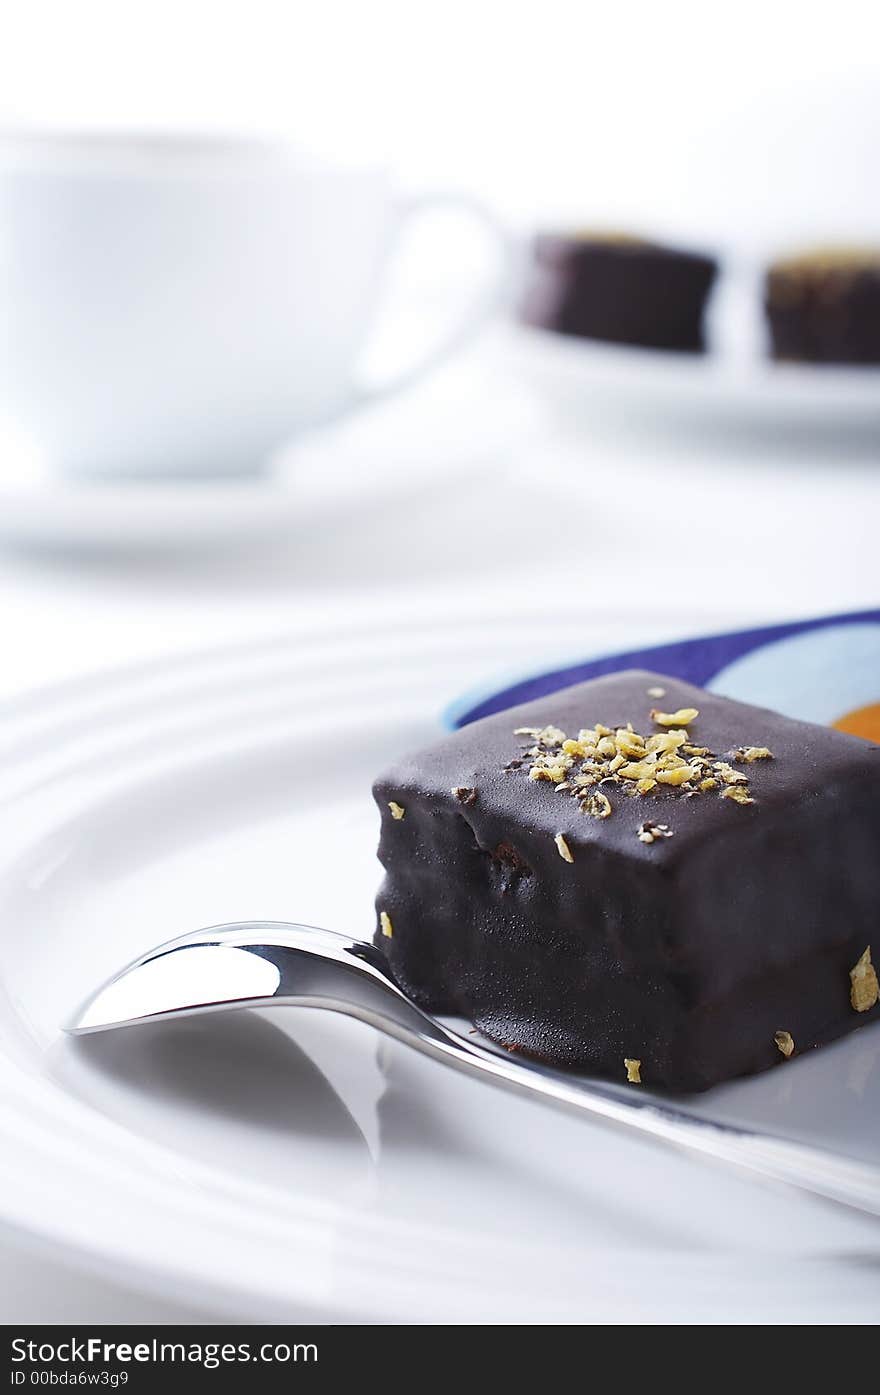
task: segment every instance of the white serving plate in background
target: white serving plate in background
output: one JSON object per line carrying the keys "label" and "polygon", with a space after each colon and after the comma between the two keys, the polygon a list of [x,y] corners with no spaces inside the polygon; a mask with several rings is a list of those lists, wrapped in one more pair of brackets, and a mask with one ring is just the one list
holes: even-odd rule
{"label": "white serving plate in background", "polygon": [[880,445],[880,366],[819,365],[775,362],[765,354],[759,326],[753,324],[754,307],[745,307],[739,289],[716,311],[711,353],[689,354],[610,344],[519,325],[510,327],[507,346],[511,370],[586,429],[591,421],[606,415],[688,436],[699,431],[713,451],[727,442],[758,448],[769,446],[839,447],[844,450],[860,445]]}

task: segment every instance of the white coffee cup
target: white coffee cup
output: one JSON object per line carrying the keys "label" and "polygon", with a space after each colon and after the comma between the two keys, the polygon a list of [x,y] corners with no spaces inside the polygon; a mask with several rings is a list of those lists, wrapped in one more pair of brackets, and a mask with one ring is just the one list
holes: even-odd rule
{"label": "white coffee cup", "polygon": [[[70,476],[159,477],[235,477],[259,471],[281,442],[407,384],[462,342],[488,313],[503,283],[504,241],[494,220],[473,202],[447,195],[410,201],[398,199],[385,172],[312,164],[280,144],[185,137],[81,136],[14,136],[0,141],[0,412],[58,470]],[[499,239],[498,273],[443,343],[382,388],[359,385],[356,371],[381,299],[382,274],[402,219],[425,208],[453,203],[480,219]]]}

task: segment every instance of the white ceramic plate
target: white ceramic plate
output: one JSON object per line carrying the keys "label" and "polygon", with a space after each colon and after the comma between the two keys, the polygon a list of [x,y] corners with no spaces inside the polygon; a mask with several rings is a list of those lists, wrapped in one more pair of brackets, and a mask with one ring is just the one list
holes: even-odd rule
{"label": "white ceramic plate", "polygon": [[880,367],[823,366],[775,362],[766,357],[752,330],[740,327],[734,314],[714,352],[704,355],[681,354],[600,343],[520,326],[510,333],[510,361],[520,377],[576,418],[588,421],[606,411],[631,423],[683,433],[711,431],[713,449],[728,437],[745,444],[791,444],[809,447],[836,442],[867,445],[880,440]]}
{"label": "white ceramic plate", "polygon": [[[370,779],[389,757],[436,734],[441,709],[457,692],[517,663],[523,622],[486,616],[440,627],[352,633],[224,652],[77,683],[4,705],[0,713],[0,1097],[0,1213],[8,1223],[75,1253],[95,1269],[241,1319],[556,1321],[872,1321],[876,1313],[878,1225],[862,1217],[494,1092],[379,1039],[366,1027],[314,1011],[247,1012],[77,1040],[63,1037],[59,1025],[94,985],[144,948],[189,928],[251,917],[300,919],[367,936],[377,875]],[[868,1029],[820,1053],[705,1096],[697,1107],[721,1117],[746,1119],[880,1160],[875,1121],[880,1103],[880,1032]],[[574,621],[547,621],[547,651],[571,646]]]}

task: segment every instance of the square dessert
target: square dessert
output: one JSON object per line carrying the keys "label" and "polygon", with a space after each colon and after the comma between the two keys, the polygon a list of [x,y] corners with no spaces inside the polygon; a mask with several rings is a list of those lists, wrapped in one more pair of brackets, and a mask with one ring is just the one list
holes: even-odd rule
{"label": "square dessert", "polygon": [[677,1090],[700,1090],[722,1080],[770,1067],[877,1018],[877,983],[869,948],[880,929],[880,745],[713,695],[671,678],[631,670],[587,682],[475,723],[398,764],[373,789],[383,819],[379,855],[386,873],[379,896],[377,937],[402,988],[428,1011],[463,1015],[493,1040],[541,1060]]}
{"label": "square dessert", "polygon": [[566,335],[634,346],[684,352],[701,352],[705,348],[704,315],[717,270],[715,259],[704,254],[660,244],[629,235],[584,231],[577,233],[543,233],[536,238],[521,314],[524,323]]}
{"label": "square dessert", "polygon": [[773,357],[780,360],[833,364],[880,364],[880,248],[825,247],[801,253],[775,261],[765,275],[764,300]]}

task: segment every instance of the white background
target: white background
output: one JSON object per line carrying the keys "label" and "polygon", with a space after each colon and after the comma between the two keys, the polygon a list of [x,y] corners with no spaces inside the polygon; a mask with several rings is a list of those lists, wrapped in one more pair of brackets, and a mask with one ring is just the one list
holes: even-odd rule
{"label": "white background", "polygon": [[389,161],[412,184],[459,184],[477,190],[515,220],[554,215],[589,221],[639,220],[652,229],[746,245],[833,232],[860,238],[880,230],[875,160],[878,130],[878,13],[869,0],[828,3],[632,3],[611,6],[590,0],[546,0],[541,5],[491,0],[316,0],[312,1],[115,0],[30,0],[26,5],[5,3],[0,65],[0,120],[8,124],[218,128],[280,133],[325,154]]}

